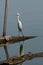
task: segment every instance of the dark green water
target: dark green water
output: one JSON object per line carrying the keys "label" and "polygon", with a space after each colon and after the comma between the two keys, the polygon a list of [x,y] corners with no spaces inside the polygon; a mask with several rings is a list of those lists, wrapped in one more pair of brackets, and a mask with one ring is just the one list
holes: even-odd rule
{"label": "dark green water", "polygon": [[[27,53],[31,51],[33,53],[43,52],[43,0],[8,0],[8,12],[7,25],[7,31],[6,29],[7,35],[13,35],[17,36],[18,34],[17,24],[17,20],[16,13],[19,12],[21,14],[20,19],[22,21],[23,25],[23,31],[24,35],[36,35],[40,37],[34,39],[28,40],[23,43],[25,43],[24,46],[24,53]],[[4,16],[4,8],[5,0],[0,0],[0,34],[1,36],[3,32],[3,28]],[[9,54],[10,56],[17,55],[19,55],[19,44],[12,44],[14,45],[10,45],[8,46]],[[43,65],[43,58],[34,58],[33,60],[27,61],[22,64],[24,65]],[[3,47],[0,47],[0,60],[2,60],[6,59],[4,49]]]}

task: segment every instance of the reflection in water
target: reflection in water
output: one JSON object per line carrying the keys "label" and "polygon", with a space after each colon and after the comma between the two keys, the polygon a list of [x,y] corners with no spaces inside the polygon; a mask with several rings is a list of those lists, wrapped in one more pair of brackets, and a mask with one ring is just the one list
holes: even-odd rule
{"label": "reflection in water", "polygon": [[8,49],[7,48],[7,44],[10,42],[3,42],[5,43],[0,43],[0,47],[3,46],[4,48],[4,50],[6,55],[6,59],[10,58],[9,57]]}
{"label": "reflection in water", "polygon": [[7,47],[8,42],[7,42],[3,44],[7,44],[4,46],[4,50],[6,55],[7,60],[9,57],[9,55]]}
{"label": "reflection in water", "polygon": [[9,58],[9,54],[8,51],[7,46],[4,46],[4,48],[7,60]]}
{"label": "reflection in water", "polygon": [[[20,47],[19,51],[20,49],[20,54],[21,56],[24,55],[23,43],[22,45],[21,43]],[[23,65],[23,63],[20,63],[20,65]]]}

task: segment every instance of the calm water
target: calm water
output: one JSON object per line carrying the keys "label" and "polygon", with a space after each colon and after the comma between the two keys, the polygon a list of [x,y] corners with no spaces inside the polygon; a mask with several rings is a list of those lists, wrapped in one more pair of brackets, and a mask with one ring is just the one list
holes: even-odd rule
{"label": "calm water", "polygon": [[[23,29],[24,35],[38,35],[39,37],[34,39],[28,40],[23,43],[25,43],[24,46],[24,53],[27,53],[31,51],[32,53],[43,52],[43,0],[8,0],[8,12],[7,25],[7,31],[6,29],[7,35],[13,35],[17,36],[18,34],[17,23],[17,19],[16,14],[18,11],[21,15],[21,17],[20,18],[23,24]],[[5,0],[0,0],[0,34],[1,36],[3,32],[3,28],[4,14],[4,10]],[[7,46],[8,47],[9,55],[11,56],[15,55],[19,55],[19,44],[15,44]],[[27,61],[22,64],[24,65],[43,65],[43,58],[34,58],[33,60]],[[5,52],[4,53],[4,48],[2,47],[0,47],[0,60],[2,60],[6,59]]]}

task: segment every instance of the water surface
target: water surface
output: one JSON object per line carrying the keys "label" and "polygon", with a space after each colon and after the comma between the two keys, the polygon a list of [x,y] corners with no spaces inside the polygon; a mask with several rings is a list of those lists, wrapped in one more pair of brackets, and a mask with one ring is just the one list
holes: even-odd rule
{"label": "water surface", "polygon": [[[7,27],[6,31],[7,35],[13,35],[17,36],[18,34],[17,24],[17,20],[16,13],[19,12],[21,14],[20,19],[22,21],[23,25],[23,31],[24,35],[30,35],[28,36],[33,35],[38,35],[39,37],[34,39],[28,40],[23,43],[25,43],[24,46],[24,53],[27,53],[31,51],[32,53],[43,52],[43,0],[8,0],[8,14],[7,23]],[[5,0],[0,0],[0,35],[2,35],[3,31],[4,15],[4,12]],[[11,56],[15,55],[19,55],[19,44],[12,44],[14,45],[9,45],[8,47],[9,55]],[[22,64],[24,65],[43,65],[43,58],[34,58],[33,60],[27,61]],[[5,54],[4,49],[3,47],[0,47],[0,60],[2,60],[6,59],[6,58]]]}

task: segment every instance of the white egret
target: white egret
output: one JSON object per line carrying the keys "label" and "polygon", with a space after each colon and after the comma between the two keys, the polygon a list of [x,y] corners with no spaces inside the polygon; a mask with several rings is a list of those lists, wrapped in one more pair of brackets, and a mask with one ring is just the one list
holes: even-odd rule
{"label": "white egret", "polygon": [[20,31],[24,37],[22,29],[22,23],[19,18],[20,17],[20,13],[17,13],[17,19],[18,21],[17,22],[19,33],[20,36]]}
{"label": "white egret", "polygon": [[[23,34],[22,27],[22,23],[19,18],[20,17],[20,13],[17,13],[17,19],[18,21],[17,22],[19,34],[20,37],[20,31],[22,34],[23,37],[24,35]],[[20,47],[20,55],[23,55],[24,54],[23,49],[23,44],[21,44]],[[24,42],[23,41],[23,43],[24,43]]]}

